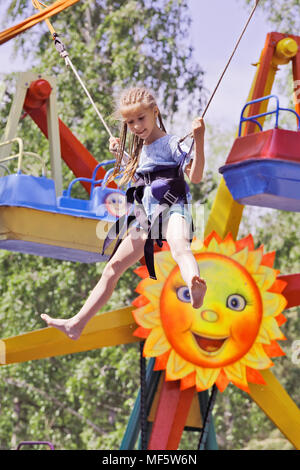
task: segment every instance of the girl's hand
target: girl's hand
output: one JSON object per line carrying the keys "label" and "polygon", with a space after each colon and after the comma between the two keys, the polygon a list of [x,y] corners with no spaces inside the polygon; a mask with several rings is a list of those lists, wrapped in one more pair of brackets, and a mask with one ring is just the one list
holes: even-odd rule
{"label": "girl's hand", "polygon": [[109,151],[114,154],[117,154],[118,152],[120,142],[120,138],[110,137],[109,142]]}
{"label": "girl's hand", "polygon": [[193,136],[195,140],[204,137],[205,127],[204,121],[202,117],[199,117],[195,118],[192,124],[192,128]]}

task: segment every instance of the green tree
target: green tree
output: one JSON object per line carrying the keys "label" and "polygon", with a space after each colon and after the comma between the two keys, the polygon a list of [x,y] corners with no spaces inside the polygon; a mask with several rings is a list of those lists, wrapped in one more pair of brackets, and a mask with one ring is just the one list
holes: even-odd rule
{"label": "green tree", "polygon": [[[262,8],[267,15],[268,21],[273,24],[277,26],[279,32],[284,33],[290,33],[294,31],[294,35],[299,30],[300,18],[300,5],[298,0],[260,0],[258,8]],[[244,4],[245,2],[253,6],[254,3],[253,0],[242,0]]]}

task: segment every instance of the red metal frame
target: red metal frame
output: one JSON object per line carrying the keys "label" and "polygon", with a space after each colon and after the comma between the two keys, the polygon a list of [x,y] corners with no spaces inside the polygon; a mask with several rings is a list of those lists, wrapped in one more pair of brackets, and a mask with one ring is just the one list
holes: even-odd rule
{"label": "red metal frame", "polygon": [[[298,53],[292,58],[293,70],[293,81],[300,80],[300,37],[288,34],[283,34],[275,32],[270,32],[267,36],[264,48],[260,58],[260,65],[253,91],[250,99],[253,100],[264,96],[270,92],[266,93],[266,89],[268,77],[277,44],[281,40],[288,37],[294,39],[297,43],[299,47]],[[244,135],[252,134],[258,130],[256,125],[251,122],[246,122],[243,134]],[[249,111],[248,115],[256,115],[260,113],[261,103],[255,103],[249,106]],[[295,104],[295,109],[300,115],[300,102]],[[274,68],[278,66],[273,65]]]}
{"label": "red metal frame", "polygon": [[183,391],[180,390],[180,381],[174,381],[168,382],[164,381],[160,395],[157,409],[148,446],[148,450],[175,450],[178,448],[192,402],[195,392],[195,387],[192,387]]}
{"label": "red metal frame", "polygon": [[[74,135],[68,127],[59,119],[59,125],[61,152],[61,156],[76,177],[82,177],[91,178],[95,167],[99,163],[80,141]],[[51,91],[51,85],[44,79],[32,83],[28,89],[24,103],[24,109],[37,125],[48,139],[47,118],[47,101]],[[105,170],[100,167],[96,175],[96,179],[102,179],[105,175]],[[90,183],[84,182],[80,182],[89,193],[90,191]],[[107,185],[112,188],[117,188],[116,184],[113,182]]]}

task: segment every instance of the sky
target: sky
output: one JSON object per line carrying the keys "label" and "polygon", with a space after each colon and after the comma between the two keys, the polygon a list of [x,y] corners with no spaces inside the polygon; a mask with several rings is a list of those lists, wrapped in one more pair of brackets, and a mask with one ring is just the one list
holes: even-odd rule
{"label": "sky", "polygon": [[[243,0],[189,0],[193,21],[191,33],[193,46],[195,50],[195,57],[205,72],[204,82],[211,94],[221,75],[248,18],[254,3],[250,6]],[[256,69],[252,64],[257,63],[264,45],[267,34],[273,30],[268,23],[265,14],[257,8],[251,20],[245,33],[205,116],[210,122],[221,121],[225,123],[238,125],[241,110],[247,100]]]}
{"label": "sky", "polygon": [[[249,15],[251,8],[246,6],[244,0],[188,0],[192,18],[191,39],[194,50],[194,58],[205,72],[204,84],[211,94],[230,56]],[[257,9],[250,23],[206,114],[206,120],[212,124],[216,122],[223,124],[228,127],[238,124],[241,110],[246,101],[255,71],[255,67],[251,64],[257,62],[264,44],[267,33],[273,31],[267,22],[265,14]],[[0,72],[24,71],[30,69],[30,64],[21,58],[11,59],[14,39],[0,46]],[[3,12],[8,0],[0,0],[0,18],[3,17]]]}

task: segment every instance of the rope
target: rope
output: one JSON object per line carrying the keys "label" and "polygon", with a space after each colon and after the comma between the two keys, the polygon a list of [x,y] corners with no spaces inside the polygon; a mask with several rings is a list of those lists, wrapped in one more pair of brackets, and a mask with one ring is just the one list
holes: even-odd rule
{"label": "rope", "polygon": [[101,114],[92,98],[86,87],[82,81],[77,71],[71,61],[69,57],[68,56],[64,59],[66,60],[66,64],[71,67],[71,68],[86,94],[90,101],[92,105],[103,125],[110,136],[111,137],[113,137],[113,135]]}
{"label": "rope", "polygon": [[[65,63],[67,67],[71,67],[72,70],[80,84],[86,94],[96,113],[108,133],[110,137],[114,137],[112,133],[105,121],[102,115],[98,109],[95,103],[85,85],[79,75],[75,67],[71,61],[67,52],[64,45],[55,31],[49,20],[45,20],[53,38],[55,46],[61,57],[65,59]],[[43,12],[43,7],[47,6],[38,0],[32,0],[33,6]]]}
{"label": "rope", "polygon": [[202,430],[198,446],[198,450],[204,450],[209,430],[209,427],[212,415],[212,411],[215,403],[217,392],[217,388],[215,384],[214,383],[209,399],[203,423]]}
{"label": "rope", "polygon": [[[258,5],[260,0],[255,0],[255,4],[251,12],[241,33],[238,39],[230,57],[226,64],[226,65],[220,77],[206,106],[203,112],[201,117],[204,118],[205,115],[216,92],[225,74],[234,55],[246,30],[253,16]],[[192,137],[193,133],[189,133],[179,141],[182,142],[188,137]]]}
{"label": "rope", "polygon": [[140,417],[141,439],[141,450],[147,450],[147,423],[146,402],[146,362],[145,358],[143,354],[144,341],[141,341],[140,344]]}

